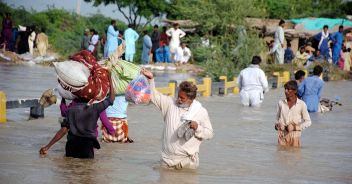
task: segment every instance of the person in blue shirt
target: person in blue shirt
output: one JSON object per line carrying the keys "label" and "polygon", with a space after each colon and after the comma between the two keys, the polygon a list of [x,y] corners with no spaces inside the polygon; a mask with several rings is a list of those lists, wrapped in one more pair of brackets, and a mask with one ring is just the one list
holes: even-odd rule
{"label": "person in blue shirt", "polygon": [[289,64],[291,64],[293,59],[294,59],[294,54],[291,48],[291,44],[289,41],[287,44],[287,48],[285,49],[284,56],[284,63]]}
{"label": "person in blue shirt", "polygon": [[328,42],[330,39],[330,35],[328,31],[328,25],[324,25],[323,28],[322,32],[321,32],[314,36],[314,39],[318,41],[319,41],[318,48],[319,51],[320,49],[320,55],[326,60],[328,60],[330,58],[329,51],[329,47]]}
{"label": "person in blue shirt", "polygon": [[333,64],[337,65],[340,57],[340,54],[343,42],[343,27],[341,24],[339,27],[339,31],[333,34],[331,38],[331,39],[333,42],[332,58]]}
{"label": "person in blue shirt", "polygon": [[116,21],[112,19],[111,24],[108,28],[107,33],[107,39],[105,45],[104,52],[104,56],[105,58],[108,57],[117,49],[118,45],[118,39],[119,31],[117,30],[115,30],[116,25]]}
{"label": "person in blue shirt", "polygon": [[302,100],[306,103],[308,110],[308,112],[317,112],[319,106],[322,89],[324,85],[324,82],[319,78],[322,72],[323,72],[323,68],[319,65],[318,65],[314,67],[313,72],[313,76],[309,77],[302,81],[303,82],[299,85],[298,92],[298,96],[300,96]]}
{"label": "person in blue shirt", "polygon": [[125,54],[125,60],[130,61],[128,62],[133,62],[134,55],[136,51],[135,46],[135,42],[138,40],[139,36],[137,32],[133,29],[133,24],[129,24],[128,27],[129,28],[125,30],[124,35],[126,47]]}
{"label": "person in blue shirt", "polygon": [[171,61],[170,54],[171,56],[170,51],[169,47],[166,44],[162,42],[160,47],[155,51],[156,57],[156,63],[170,63]]}
{"label": "person in blue shirt", "polygon": [[143,48],[141,58],[142,64],[149,64],[150,62],[150,56],[152,47],[152,43],[151,38],[148,34],[148,31],[146,30],[144,30],[143,33],[144,34],[143,39]]}

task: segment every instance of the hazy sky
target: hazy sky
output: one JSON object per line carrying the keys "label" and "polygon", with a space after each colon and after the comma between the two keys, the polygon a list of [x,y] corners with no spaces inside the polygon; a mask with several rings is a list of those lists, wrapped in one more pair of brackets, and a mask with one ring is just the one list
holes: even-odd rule
{"label": "hazy sky", "polygon": [[22,6],[26,9],[29,10],[33,9],[37,11],[41,11],[49,9],[48,8],[48,6],[54,6],[57,8],[62,8],[67,10],[76,12],[77,2],[78,1],[80,1],[80,14],[86,16],[92,14],[100,13],[106,16],[110,17],[114,19],[118,19],[124,21],[126,21],[121,13],[117,10],[117,6],[115,5],[110,5],[104,6],[103,4],[97,7],[93,6],[93,3],[87,3],[82,0],[1,0],[1,1],[6,3],[7,4],[11,7],[16,8]]}

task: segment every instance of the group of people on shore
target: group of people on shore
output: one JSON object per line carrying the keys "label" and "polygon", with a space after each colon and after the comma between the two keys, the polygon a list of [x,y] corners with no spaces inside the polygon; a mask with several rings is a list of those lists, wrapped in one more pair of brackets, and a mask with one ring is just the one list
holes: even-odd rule
{"label": "group of people on shore", "polygon": [[333,64],[337,66],[342,70],[351,71],[351,65],[352,55],[351,51],[352,47],[352,31],[344,35],[344,28],[341,24],[338,31],[334,33],[329,33],[329,26],[324,24],[322,31],[314,36],[310,39],[303,45],[299,47],[299,50],[295,53],[293,52],[290,41],[287,41],[287,47],[288,48],[284,49],[285,37],[284,32],[285,22],[284,20],[280,20],[278,28],[275,32],[274,39],[269,44],[270,54],[274,55],[274,63],[281,64],[296,64],[299,68],[308,67],[313,63],[324,63],[324,62]]}
{"label": "group of people on shore", "polygon": [[4,50],[14,52],[18,54],[22,54],[29,53],[30,55],[34,55],[34,48],[37,48],[40,56],[45,56],[47,52],[49,45],[48,41],[48,37],[45,33],[45,29],[37,29],[35,25],[29,26],[24,26],[18,25],[18,27],[14,26],[10,13],[5,13],[2,22],[2,30],[0,40],[0,45]]}
{"label": "group of people on shore", "polygon": [[[179,40],[187,34],[180,29],[178,24],[176,22],[172,28],[168,29],[164,26],[161,33],[159,30],[159,26],[155,25],[151,34],[146,30],[143,31],[143,36],[141,41],[142,45],[141,64],[148,64],[152,62],[157,63],[187,63],[190,59],[192,54],[186,43]],[[133,62],[135,58],[136,50],[136,43],[140,37],[138,33],[134,29],[132,24],[129,24],[127,29],[124,31],[118,30],[115,19],[111,23],[106,30],[104,35],[100,38],[98,32],[93,29],[86,29],[82,40],[81,49],[91,51],[95,57],[98,57],[98,53],[102,53],[104,59],[105,58],[109,57],[116,48],[122,44],[124,47],[124,52],[122,56],[126,61]],[[100,44],[101,49],[98,48]]]}
{"label": "group of people on shore", "polygon": [[16,27],[12,21],[10,13],[6,13],[3,19],[2,24],[2,29],[0,43],[5,50],[13,52],[20,54],[28,53],[34,56],[34,48],[37,48],[40,56],[45,56],[49,47],[49,42],[48,37],[45,33],[45,29],[37,29],[35,25],[29,26],[20,26]]}

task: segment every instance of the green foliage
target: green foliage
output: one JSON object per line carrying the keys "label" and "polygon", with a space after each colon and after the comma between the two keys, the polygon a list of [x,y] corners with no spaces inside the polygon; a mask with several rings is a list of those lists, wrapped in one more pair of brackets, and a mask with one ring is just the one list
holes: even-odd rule
{"label": "green foliage", "polygon": [[[99,35],[102,36],[105,30],[110,24],[111,19],[104,16],[100,14],[93,15],[89,17],[84,17],[67,11],[62,9],[58,9],[50,8],[48,10],[41,12],[34,12],[36,11],[28,12],[23,8],[13,9],[4,3],[0,2],[0,12],[10,12],[12,15],[13,25],[18,26],[16,25],[28,26],[35,25],[37,30],[45,29],[48,35],[49,39],[49,43],[54,51],[58,52],[61,56],[66,57],[80,50],[82,37],[83,33],[86,28],[93,28],[98,31]],[[126,29],[127,26],[122,22],[118,20],[117,26],[119,30]]]}
{"label": "green foliage", "polygon": [[293,18],[312,17],[340,17],[345,15],[350,11],[348,7],[348,3],[344,4],[342,0],[279,0],[281,1],[275,0],[257,0],[257,2],[263,4],[268,14],[268,18],[287,19]]}
{"label": "green foliage", "polygon": [[[110,4],[116,4],[119,12],[125,17],[129,24],[132,24],[138,26],[140,23],[141,18],[143,17],[147,19],[147,23],[150,23],[154,18],[158,17],[167,10],[168,6],[169,6],[168,1],[162,0],[153,0],[149,1],[141,0],[83,0],[86,2],[94,2],[94,6],[99,6],[101,4],[107,5]],[[128,13],[127,13],[122,9],[128,9]]]}
{"label": "green foliage", "polygon": [[[207,48],[200,46],[200,44],[194,44],[190,46],[193,52],[193,58],[198,62],[204,62],[206,73],[210,76],[215,79],[222,75],[226,75],[230,78],[241,69],[245,67],[250,63],[252,56],[260,54],[264,47],[263,41],[254,33],[248,31],[245,26],[244,18],[253,16],[260,17],[265,15],[263,8],[254,0],[201,0],[197,1],[188,0],[174,1],[172,8],[172,12],[179,12],[173,17],[180,17],[192,20],[198,24],[198,29],[202,32],[209,36],[211,47]],[[195,39],[199,42],[200,38],[196,37]]]}
{"label": "green foliage", "polygon": [[234,30],[232,26],[244,24],[244,18],[253,16],[257,17],[261,17],[264,15],[264,11],[259,7],[253,4],[257,1],[251,0],[200,0],[196,1],[190,0],[183,0],[181,1],[175,1],[172,8],[173,12],[177,12],[176,15],[185,19],[189,19],[193,20],[198,23],[200,29],[205,32],[209,30],[215,30],[223,34],[230,34]]}
{"label": "green foliage", "polygon": [[233,69],[235,68],[234,63],[225,55],[221,47],[217,45],[212,47],[210,51],[211,51],[210,57],[205,58],[205,62],[206,74],[210,77],[216,80],[218,80],[220,76],[224,75],[228,77],[229,78],[233,78],[235,73]]}

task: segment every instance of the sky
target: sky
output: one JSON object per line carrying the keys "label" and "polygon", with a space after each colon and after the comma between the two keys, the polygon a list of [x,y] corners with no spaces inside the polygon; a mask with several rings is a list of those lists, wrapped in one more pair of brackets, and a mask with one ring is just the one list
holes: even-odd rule
{"label": "sky", "polygon": [[93,6],[93,3],[87,3],[83,1],[85,0],[0,0],[3,2],[7,4],[11,7],[15,8],[23,6],[26,10],[30,10],[32,9],[36,11],[44,11],[48,9],[48,7],[54,6],[56,8],[62,8],[69,11],[74,12],[76,12],[77,2],[79,2],[81,6],[80,7],[80,14],[84,16],[88,16],[92,14],[100,13],[104,15],[113,19],[117,19],[122,21],[127,22],[127,21],[123,16],[117,9],[117,5],[108,5],[106,6],[103,4],[97,7]]}

